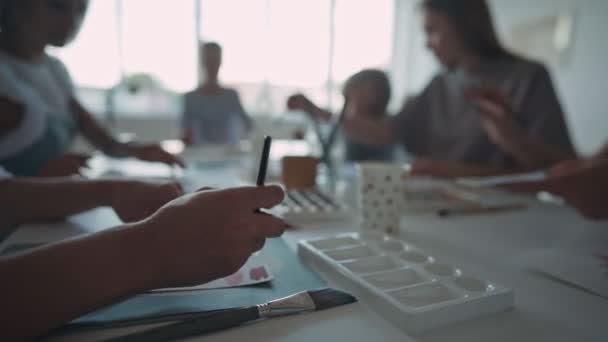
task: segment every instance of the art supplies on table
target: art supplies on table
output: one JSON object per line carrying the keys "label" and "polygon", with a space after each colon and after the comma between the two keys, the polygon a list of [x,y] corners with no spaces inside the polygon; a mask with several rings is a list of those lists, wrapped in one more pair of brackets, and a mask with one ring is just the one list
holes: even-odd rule
{"label": "art supplies on table", "polygon": [[[158,289],[149,291],[149,293],[160,294],[217,289],[233,288],[247,286],[256,285],[270,282],[274,277],[272,270],[269,264],[272,261],[262,252],[258,252],[251,257],[238,271],[231,275],[211,282],[194,286],[173,288]],[[30,249],[40,247],[44,245],[43,243],[25,243],[23,244],[16,244],[8,245],[0,251],[0,256],[4,256],[26,251]]]}
{"label": "art supplies on table", "polygon": [[[328,285],[313,271],[299,259],[280,237],[279,239],[268,239],[262,253],[272,275],[272,281],[249,286],[191,291],[178,291],[162,293],[143,293],[120,302],[95,311],[74,320],[59,330],[57,334],[64,334],[95,329],[122,327],[143,324],[170,322],[196,316],[206,312],[260,304],[298,292],[314,289],[324,288]],[[15,243],[4,248],[1,253],[5,255],[22,251],[42,245],[31,243]]]}
{"label": "art supplies on table", "polygon": [[485,215],[502,213],[526,209],[529,199],[525,199],[521,196],[510,194],[496,189],[467,187],[452,181],[423,177],[411,176],[409,165],[373,162],[357,164],[359,183],[358,190],[359,194],[360,220],[361,228],[365,230],[380,231],[389,234],[399,231],[400,221],[403,216],[411,215],[428,214],[444,218],[460,216]]}
{"label": "art supplies on table", "polygon": [[268,263],[268,259],[264,253],[257,253],[252,256],[238,271],[231,275],[208,283],[196,286],[158,289],[150,291],[150,293],[164,294],[168,293],[184,291],[195,291],[228,288],[233,288],[267,283],[273,280],[274,276]]}
{"label": "art supplies on table", "polygon": [[407,243],[376,232],[361,232],[301,241],[298,247],[299,256],[318,271],[336,280],[337,284],[366,302],[383,317],[408,333],[420,333],[455,322],[478,317],[508,309],[513,306],[514,298],[513,291],[485,279],[481,279],[460,269],[456,266],[440,260]]}
{"label": "art supplies on table", "polygon": [[104,342],[156,342],[161,342],[191,337],[223,330],[260,320],[290,315],[326,310],[356,302],[356,298],[342,291],[327,288],[325,289],[305,291],[250,307],[236,308],[207,313],[164,326],[150,329],[106,340]]}
{"label": "art supplies on table", "polygon": [[332,196],[316,188],[309,189],[299,189],[286,190],[286,194],[284,202],[276,212],[285,220],[293,224],[299,224],[312,223],[326,221],[348,221],[353,219],[353,212],[351,208],[345,204],[338,201]]}
{"label": "art supplies on table", "polygon": [[547,178],[547,171],[536,171],[528,173],[507,175],[486,177],[469,177],[456,180],[457,184],[469,187],[498,187],[512,184],[543,181]]}

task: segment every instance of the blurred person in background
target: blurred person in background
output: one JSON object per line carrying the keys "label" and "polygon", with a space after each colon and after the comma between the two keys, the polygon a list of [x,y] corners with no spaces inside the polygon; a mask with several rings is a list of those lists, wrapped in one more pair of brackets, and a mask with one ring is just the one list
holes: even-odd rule
{"label": "blurred person in background", "polygon": [[222,49],[220,45],[213,42],[202,44],[201,51],[201,61],[205,75],[204,83],[199,87],[183,96],[182,132],[184,142],[188,145],[210,144],[221,145],[236,145],[252,128],[252,120],[244,111],[238,94],[236,90],[224,87],[220,84],[219,77],[220,68],[222,64]]}
{"label": "blurred person in background", "polygon": [[[524,59],[507,51],[499,42],[486,0],[423,0],[422,7],[428,46],[443,68],[419,95],[408,101],[400,113],[381,121],[367,119],[371,115],[361,115],[369,110],[355,98],[347,104],[345,126],[347,133],[352,140],[369,145],[383,146],[400,143],[417,159],[413,164],[413,173],[442,177],[485,176],[546,168],[575,155],[568,132],[563,112],[547,69],[541,64]],[[510,110],[499,118],[488,115],[487,108],[508,101]]]}
{"label": "blurred person in background", "polygon": [[[0,122],[0,165],[17,176],[64,176],[78,173],[81,167],[85,166],[89,156],[69,153],[74,138],[80,133],[95,147],[112,157],[134,157],[142,160],[170,164],[183,164],[179,159],[165,151],[157,144],[122,143],[115,139],[76,99],[74,86],[68,71],[62,62],[46,53],[47,47],[63,47],[72,41],[79,31],[88,7],[88,0],[0,0],[0,108],[3,118]],[[92,69],[97,61],[91,61]]]}
{"label": "blurred person in background", "polygon": [[[350,101],[357,101],[365,109],[359,112],[366,120],[375,121],[379,121],[384,120],[391,97],[391,85],[386,73],[380,70],[372,69],[365,69],[351,76],[345,83],[343,88],[344,106],[341,113],[346,109]],[[345,136],[345,160],[354,162],[361,161],[389,161],[393,159],[394,153],[392,146],[377,146],[359,143],[354,141],[347,136]],[[334,115],[330,112],[317,106],[303,94],[298,94],[291,96],[288,100],[288,109],[293,110],[300,110],[311,116],[313,120],[320,120],[324,122],[331,122]],[[339,119],[331,125],[333,126],[342,124]]]}

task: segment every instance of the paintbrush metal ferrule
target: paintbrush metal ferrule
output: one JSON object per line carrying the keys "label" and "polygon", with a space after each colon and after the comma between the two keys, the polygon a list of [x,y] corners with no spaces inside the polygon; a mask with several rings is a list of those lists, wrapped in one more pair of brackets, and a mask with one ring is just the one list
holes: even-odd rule
{"label": "paintbrush metal ferrule", "polygon": [[260,318],[269,318],[300,313],[307,312],[312,312],[316,310],[315,304],[308,292],[302,292],[266,303],[258,305],[257,306]]}

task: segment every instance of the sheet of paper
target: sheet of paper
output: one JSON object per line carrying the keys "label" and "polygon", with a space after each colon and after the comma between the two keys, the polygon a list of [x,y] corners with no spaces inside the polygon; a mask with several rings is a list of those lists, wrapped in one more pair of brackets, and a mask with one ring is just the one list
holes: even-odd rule
{"label": "sheet of paper", "polygon": [[535,172],[520,174],[497,176],[490,177],[468,178],[462,178],[457,180],[456,183],[464,186],[477,188],[480,187],[494,187],[507,185],[516,183],[533,182],[541,181],[547,178],[547,174],[544,170]]}
{"label": "sheet of paper", "polygon": [[525,259],[528,267],[544,274],[608,299],[608,249],[603,251],[601,250],[585,252],[565,249],[557,249],[553,250],[545,250],[532,253]]}
{"label": "sheet of paper", "polygon": [[[196,286],[175,288],[159,289],[151,291],[149,293],[167,293],[181,291],[194,291],[215,289],[224,288],[232,288],[260,284],[270,282],[274,277],[273,273],[270,266],[271,261],[262,253],[258,253],[253,255],[241,269],[232,275],[218,280]],[[39,243],[25,244],[15,244],[7,246],[0,252],[0,256],[4,256],[20,252],[43,245]]]}
{"label": "sheet of paper", "polygon": [[232,275],[212,282],[191,287],[169,288],[150,291],[152,293],[164,293],[182,291],[194,291],[215,289],[240,287],[265,283],[271,281],[274,277],[266,257],[261,252],[252,256],[242,268]]}

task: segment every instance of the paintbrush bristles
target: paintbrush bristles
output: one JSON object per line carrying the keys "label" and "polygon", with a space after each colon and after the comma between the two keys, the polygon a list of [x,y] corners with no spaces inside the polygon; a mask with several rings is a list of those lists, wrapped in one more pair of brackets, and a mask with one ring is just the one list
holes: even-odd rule
{"label": "paintbrush bristles", "polygon": [[315,305],[316,310],[323,310],[333,308],[339,306],[353,303],[358,301],[357,299],[351,295],[342,291],[337,290],[328,288],[319,290],[308,291],[308,295],[310,296]]}

